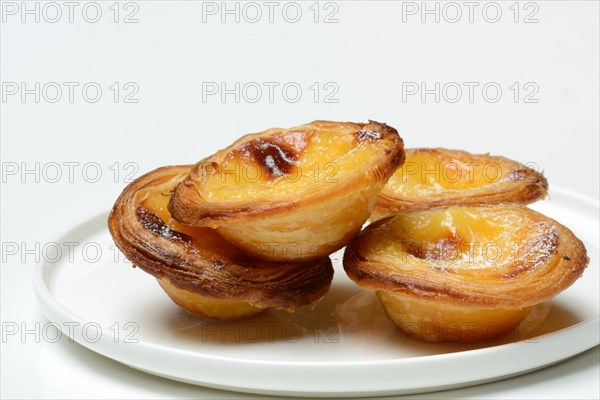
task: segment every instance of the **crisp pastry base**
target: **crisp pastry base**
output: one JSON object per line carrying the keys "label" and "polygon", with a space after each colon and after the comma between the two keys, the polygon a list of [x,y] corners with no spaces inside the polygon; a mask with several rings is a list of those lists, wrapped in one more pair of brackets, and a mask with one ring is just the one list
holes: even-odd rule
{"label": "crisp pastry base", "polygon": [[313,205],[307,210],[300,210],[267,218],[221,226],[216,230],[231,242],[239,244],[244,250],[261,259],[283,261],[313,260],[334,252],[348,243],[358,232],[371,213],[378,189],[353,193],[341,198],[337,197],[325,199]]}
{"label": "crisp pastry base", "polygon": [[530,307],[515,309],[489,309],[455,305],[433,300],[426,300],[412,296],[382,291],[377,291],[377,295],[388,317],[405,333],[419,340],[430,342],[473,342],[495,340],[517,327],[530,312]]}
{"label": "crisp pastry base", "polygon": [[194,314],[217,319],[239,318],[252,315],[267,307],[289,311],[322,298],[328,290],[333,276],[333,270],[330,259],[326,257],[311,262],[295,263],[271,263],[258,260],[228,242],[213,229],[192,227],[180,223],[172,218],[167,208],[173,188],[189,173],[191,166],[162,167],[141,177],[127,187],[116,202],[109,218],[109,228],[117,246],[133,264],[156,278],[167,293],[181,307]]}
{"label": "crisp pastry base", "polygon": [[168,207],[176,220],[189,225],[214,228],[227,239],[253,256],[268,261],[301,261],[318,259],[346,245],[360,229],[372,211],[376,195],[404,159],[403,142],[396,130],[384,124],[373,122],[365,124],[317,121],[291,129],[273,129],[243,137],[230,146],[196,164],[182,183],[178,185]]}
{"label": "crisp pastry base", "polygon": [[488,340],[512,329],[520,323],[532,307],[550,300],[580,277],[589,262],[584,245],[571,231],[557,222],[528,208],[517,206],[488,206],[484,207],[454,207],[417,212],[402,213],[370,225],[345,248],[344,268],[351,279],[361,286],[376,291],[387,314],[405,332],[425,341],[456,341],[463,342]]}
{"label": "crisp pastry base", "polygon": [[374,221],[406,211],[418,211],[435,208],[441,208],[458,205],[469,206],[505,204],[528,204],[546,196],[549,184],[542,174],[522,164],[503,157],[484,154],[471,154],[465,151],[436,148],[406,149],[406,160],[403,166],[397,170],[377,197],[375,208],[369,220]]}
{"label": "crisp pastry base", "polygon": [[244,301],[236,301],[220,300],[199,295],[184,289],[179,288],[171,283],[167,278],[158,279],[158,283],[174,302],[182,308],[194,315],[206,318],[213,319],[230,320],[250,317],[264,310],[249,303]]}

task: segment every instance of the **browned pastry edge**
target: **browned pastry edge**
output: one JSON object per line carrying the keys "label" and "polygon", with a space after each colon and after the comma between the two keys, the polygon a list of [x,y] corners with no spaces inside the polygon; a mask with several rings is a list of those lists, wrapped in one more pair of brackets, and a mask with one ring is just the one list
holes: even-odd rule
{"label": "browned pastry edge", "polygon": [[203,249],[184,239],[187,235],[171,231],[166,235],[160,235],[160,229],[154,231],[145,227],[140,220],[140,205],[153,191],[160,190],[167,193],[186,176],[191,166],[172,166],[157,169],[142,176],[126,187],[114,205],[108,220],[108,226],[117,246],[132,263],[158,279],[167,278],[176,287],[210,298],[232,301],[244,301],[261,308],[272,307],[291,310],[319,299],[328,291],[333,275],[333,267],[328,257],[312,262],[300,263],[270,263],[256,260],[248,256],[226,254],[220,254],[218,247]]}
{"label": "browned pastry edge", "polygon": [[394,192],[385,188],[378,194],[375,205],[374,214],[374,220],[406,211],[416,211],[453,206],[457,205],[466,206],[516,204],[526,205],[543,198],[547,195],[548,187],[547,179],[540,173],[520,163],[501,156],[492,156],[488,154],[471,154],[465,151],[439,148],[417,148],[405,150],[409,158],[411,152],[442,152],[450,156],[454,154],[473,157],[488,157],[506,165],[517,165],[518,169],[513,170],[508,181],[496,183],[490,186],[490,190],[486,192],[482,190],[474,195],[467,195],[456,197],[422,197],[410,198]]}
{"label": "browned pastry edge", "polygon": [[[386,146],[385,155],[371,165],[361,166],[359,173],[354,174],[351,178],[333,185],[326,185],[326,190],[312,190],[306,193],[296,193],[277,199],[271,199],[267,201],[258,201],[251,199],[232,202],[212,202],[204,198],[198,189],[194,180],[203,166],[212,161],[219,155],[224,155],[236,150],[251,140],[260,140],[271,137],[276,129],[270,129],[260,133],[245,135],[226,148],[202,160],[192,167],[189,176],[177,186],[169,204],[169,210],[175,219],[183,223],[198,226],[208,226],[214,228],[239,221],[246,221],[253,218],[281,215],[309,204],[317,203],[335,196],[342,196],[349,191],[356,191],[357,187],[369,188],[375,183],[387,180],[404,161],[405,157],[403,140],[394,128],[382,123],[371,121],[365,124],[347,123],[356,125],[355,140],[360,141],[374,140]],[[316,130],[319,124],[339,124],[331,121],[315,121],[302,127],[314,125]],[[370,133],[378,133],[377,139],[373,139]],[[296,128],[291,128],[286,131],[291,131]]]}
{"label": "browned pastry edge", "polygon": [[[360,286],[376,291],[380,290],[460,305],[466,305],[484,308],[502,308],[509,309],[527,307],[547,301],[574,283],[582,274],[589,262],[585,246],[570,230],[554,220],[525,207],[511,206],[517,210],[522,210],[539,216],[552,223],[554,230],[553,238],[540,238],[540,241],[548,240],[552,242],[552,252],[543,265],[530,265],[519,263],[512,264],[510,273],[495,276],[487,275],[482,279],[456,271],[440,269],[433,265],[429,268],[424,268],[412,277],[407,277],[399,273],[390,273],[388,266],[392,263],[390,259],[382,260],[369,253],[369,234],[395,217],[385,218],[370,225],[361,232],[345,249],[343,265],[348,276]],[[491,208],[504,206],[485,206]]]}

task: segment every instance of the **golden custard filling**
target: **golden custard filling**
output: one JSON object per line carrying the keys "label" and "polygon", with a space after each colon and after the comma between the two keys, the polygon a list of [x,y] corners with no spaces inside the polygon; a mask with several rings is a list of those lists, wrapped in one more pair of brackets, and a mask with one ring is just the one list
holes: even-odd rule
{"label": "golden custard filling", "polygon": [[411,149],[406,152],[407,157],[403,166],[397,170],[388,183],[388,189],[413,196],[428,193],[438,193],[442,191],[463,191],[484,186],[509,179],[511,174],[515,173],[518,163],[511,164],[505,159],[482,155],[475,156],[467,153],[455,152],[447,152],[435,149]]}
{"label": "golden custard filling", "polygon": [[386,251],[400,259],[421,265],[428,264],[432,267],[448,271],[458,271],[475,270],[480,278],[515,273],[516,270],[534,267],[552,252],[556,244],[556,233],[551,225],[528,216],[518,217],[509,210],[494,210],[488,213],[466,207],[452,207],[442,210],[400,214],[385,225],[381,232],[377,232],[378,240],[372,245],[384,247]]}
{"label": "golden custard filling", "polygon": [[550,300],[580,277],[589,261],[584,245],[570,230],[548,217],[522,206],[496,206],[438,208],[424,211],[405,212],[370,225],[345,248],[344,268],[350,278],[361,286],[375,291],[388,317],[407,334],[426,341],[448,341],[467,342],[496,339],[518,326],[533,308]]}
{"label": "golden custard filling", "polygon": [[378,140],[380,133],[361,129],[359,124],[333,124],[321,123],[317,131],[312,127],[305,128],[299,127],[291,130],[273,129],[265,132],[267,135],[243,141],[227,152],[218,152],[212,159],[198,163],[199,176],[196,180],[196,184],[203,197],[209,201],[262,200],[273,200],[274,195],[280,196],[293,195],[309,188],[313,191],[344,181],[364,165],[371,165],[384,151],[373,146],[371,142]]}
{"label": "golden custard filling", "polygon": [[392,176],[385,187],[378,195],[373,214],[369,218],[374,221],[406,211],[416,211],[453,206],[466,206],[516,204],[527,204],[544,197],[548,189],[547,179],[540,173],[525,165],[500,156],[493,156],[486,154],[472,154],[464,151],[439,148],[406,149],[406,161]]}
{"label": "golden custard filling", "polygon": [[395,128],[373,121],[364,124],[347,122],[316,121],[289,129],[276,128],[244,136],[233,144],[196,164],[185,179],[177,185],[168,207],[175,219],[189,225],[214,228],[229,241],[258,259],[270,262],[301,262],[319,259],[346,245],[359,230],[372,212],[377,195],[404,159],[404,143]]}

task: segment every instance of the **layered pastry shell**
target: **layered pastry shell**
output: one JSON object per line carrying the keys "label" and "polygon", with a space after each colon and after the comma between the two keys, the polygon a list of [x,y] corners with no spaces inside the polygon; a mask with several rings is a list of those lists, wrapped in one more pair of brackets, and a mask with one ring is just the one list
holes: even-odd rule
{"label": "layered pastry shell", "polygon": [[269,261],[297,261],[319,259],[344,246],[353,238],[370,215],[377,194],[404,159],[403,141],[393,127],[377,122],[361,123],[317,121],[289,129],[276,128],[244,136],[231,145],[196,164],[185,179],[176,188],[168,208],[175,219],[188,225],[213,228],[231,242],[258,258]]}
{"label": "layered pastry shell", "polygon": [[333,269],[329,257],[324,257],[309,262],[289,263],[275,263],[258,260],[231,244],[213,229],[188,226],[178,222],[171,217],[167,207],[174,189],[189,173],[192,165],[160,168],[145,175],[130,184],[119,197],[113,208],[108,221],[109,229],[118,247],[133,264],[156,278],[161,286],[175,303],[193,314],[216,319],[229,319],[247,317],[268,308],[273,308],[292,311],[296,308],[313,302],[323,297],[328,290],[333,276]]}
{"label": "layered pastry shell", "polygon": [[542,198],[547,194],[548,184],[543,174],[528,166],[503,157],[486,154],[472,154],[465,151],[439,148],[406,149],[406,160],[403,166],[396,171],[382,191],[378,194],[373,215],[369,218],[373,221],[405,211],[416,211],[456,205],[469,206],[499,204],[528,204]]}
{"label": "layered pastry shell", "polygon": [[463,207],[456,206],[423,211],[401,213],[370,225],[345,248],[344,268],[350,278],[362,287],[375,291],[385,311],[404,333],[425,341],[473,342],[496,339],[517,327],[534,307],[549,301],[580,277],[589,261],[583,244],[568,228],[541,214],[522,206],[493,206]]}

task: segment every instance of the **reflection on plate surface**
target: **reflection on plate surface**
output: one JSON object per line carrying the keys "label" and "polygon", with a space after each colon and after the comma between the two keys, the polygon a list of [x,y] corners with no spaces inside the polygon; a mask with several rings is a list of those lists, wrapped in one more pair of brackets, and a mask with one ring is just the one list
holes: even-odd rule
{"label": "reflection on plate surface", "polygon": [[[270,310],[247,320],[225,322],[207,321],[188,314],[172,303],[153,278],[130,266],[116,250],[106,228],[106,215],[88,220],[57,241],[61,243],[75,241],[101,250],[97,256],[91,257],[92,251],[67,253],[57,262],[40,265],[35,278],[36,292],[46,316],[61,327],[75,321],[80,327],[101,326],[101,337],[95,342],[81,329],[74,331],[75,340],[97,352],[139,369],[178,380],[214,387],[258,393],[298,395],[355,396],[411,393],[468,385],[525,372],[561,360],[598,344],[599,285],[598,266],[598,205],[567,192],[554,191],[550,199],[532,207],[563,223],[585,242],[591,262],[581,279],[550,302],[549,310],[542,307],[534,312],[549,314],[540,326],[535,315],[517,330],[494,341],[474,344],[423,343],[405,336],[388,320],[374,295],[355,286],[345,275],[341,265],[341,251],[332,255],[336,271],[331,290],[321,302],[299,309],[293,314]],[[485,369],[467,368],[471,362],[487,362]],[[525,350],[527,358],[519,357]]]}

